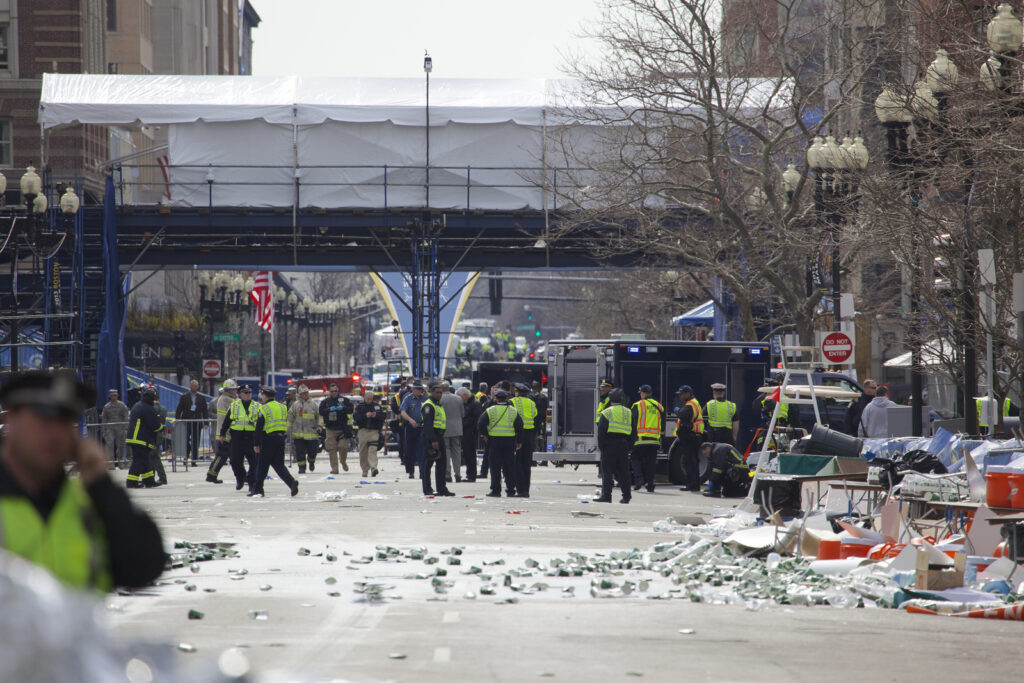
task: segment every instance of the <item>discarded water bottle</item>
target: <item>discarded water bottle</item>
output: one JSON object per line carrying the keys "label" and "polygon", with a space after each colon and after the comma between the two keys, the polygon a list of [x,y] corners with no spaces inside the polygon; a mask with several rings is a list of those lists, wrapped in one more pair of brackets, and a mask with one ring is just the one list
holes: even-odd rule
{"label": "discarded water bottle", "polygon": [[766,561],[766,566],[769,571],[773,571],[778,568],[781,561],[781,557],[778,553],[772,552],[767,555]]}

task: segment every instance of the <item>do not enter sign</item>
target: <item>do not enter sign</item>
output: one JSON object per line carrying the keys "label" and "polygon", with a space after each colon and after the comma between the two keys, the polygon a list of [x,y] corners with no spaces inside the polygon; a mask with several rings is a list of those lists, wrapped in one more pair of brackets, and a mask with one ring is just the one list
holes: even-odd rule
{"label": "do not enter sign", "polygon": [[821,351],[823,360],[827,363],[832,364],[846,364],[854,362],[854,341],[848,334],[841,332],[833,332],[826,335],[823,339],[821,345]]}
{"label": "do not enter sign", "polygon": [[216,379],[221,377],[222,370],[220,361],[215,359],[203,360],[203,368],[202,366],[203,377],[209,379]]}

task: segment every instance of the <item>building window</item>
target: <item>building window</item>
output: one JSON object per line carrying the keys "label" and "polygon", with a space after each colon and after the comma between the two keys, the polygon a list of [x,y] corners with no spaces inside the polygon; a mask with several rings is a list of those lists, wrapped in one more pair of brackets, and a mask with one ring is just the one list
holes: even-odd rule
{"label": "building window", "polygon": [[0,167],[11,167],[13,164],[12,141],[12,127],[10,119],[0,119]]}
{"label": "building window", "polygon": [[107,74],[117,74],[119,71],[119,62],[108,62],[107,67]]}
{"label": "building window", "polygon": [[9,51],[9,25],[5,24],[0,24],[0,70],[10,70]]}
{"label": "building window", "polygon": [[107,8],[106,27],[108,32],[117,32],[117,0],[107,0]]}

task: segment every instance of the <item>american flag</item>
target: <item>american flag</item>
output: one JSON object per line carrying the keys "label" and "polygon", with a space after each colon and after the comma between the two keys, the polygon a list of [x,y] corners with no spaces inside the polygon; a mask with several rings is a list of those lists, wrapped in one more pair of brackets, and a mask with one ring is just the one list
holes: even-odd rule
{"label": "american flag", "polygon": [[254,322],[268,332],[272,330],[274,321],[274,312],[273,293],[271,285],[272,273],[268,271],[259,271],[254,274],[253,286],[250,297],[255,305]]}

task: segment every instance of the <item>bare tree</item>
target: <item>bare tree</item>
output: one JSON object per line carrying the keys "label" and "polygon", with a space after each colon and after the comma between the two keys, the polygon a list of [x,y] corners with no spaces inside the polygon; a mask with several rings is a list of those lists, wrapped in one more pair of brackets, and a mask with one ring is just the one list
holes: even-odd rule
{"label": "bare tree", "polygon": [[[742,338],[753,341],[765,327],[760,311],[770,307],[777,327],[794,329],[807,344],[821,312],[826,282],[812,275],[821,270],[822,224],[813,208],[811,186],[803,170],[788,193],[780,180],[787,162],[802,158],[809,140],[851,118],[874,60],[874,44],[867,40],[841,59],[829,57],[826,41],[855,14],[862,25],[878,23],[861,8],[838,7],[827,12],[809,0],[782,0],[768,4],[729,3],[724,7],[712,0],[607,0],[601,24],[590,34],[605,45],[599,64],[576,63],[571,66],[592,106],[571,108],[576,123],[553,132],[565,155],[587,170],[577,175],[578,190],[563,197],[577,209],[571,230],[600,224],[616,231],[594,247],[599,254],[637,254],[636,267],[670,267],[719,279],[728,295],[717,303],[737,308]],[[846,238],[853,230],[830,233],[844,242],[846,262],[852,260],[860,242]],[[840,206],[845,221],[855,218],[856,204]],[[590,131],[589,146],[580,143],[579,123]]]}

